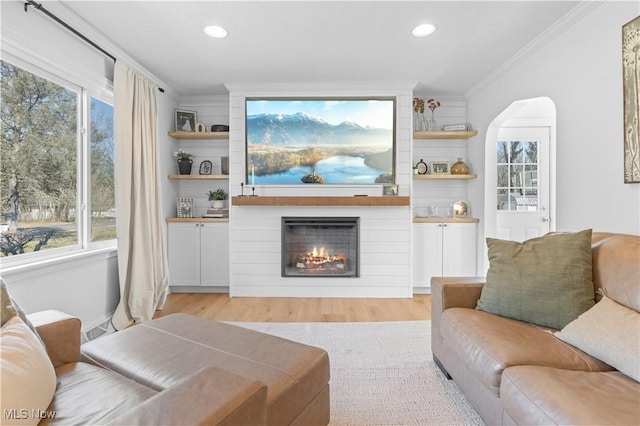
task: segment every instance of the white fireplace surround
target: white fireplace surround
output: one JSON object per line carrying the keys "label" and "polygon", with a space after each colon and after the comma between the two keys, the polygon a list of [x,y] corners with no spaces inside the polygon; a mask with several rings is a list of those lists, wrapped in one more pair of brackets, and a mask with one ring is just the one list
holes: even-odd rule
{"label": "white fireplace surround", "polygon": [[[230,201],[230,297],[412,297],[411,232],[412,213],[409,206],[236,206]],[[399,186],[400,195],[408,196],[410,192],[412,127],[411,106],[414,84],[370,85],[365,87],[349,84],[320,87],[313,84],[280,86],[276,85],[228,85],[230,96],[230,125],[229,150],[230,172],[229,187],[231,196],[241,194],[241,184],[245,179],[245,98],[250,97],[303,97],[323,96],[342,97],[375,96],[396,98],[396,182]],[[282,216],[295,216],[360,217],[360,276],[356,278],[338,279],[327,277],[281,277],[281,220]],[[255,193],[259,196],[347,196],[361,195],[378,196],[382,194],[381,185],[358,186],[350,185],[321,185],[299,186],[276,185],[258,186]]]}

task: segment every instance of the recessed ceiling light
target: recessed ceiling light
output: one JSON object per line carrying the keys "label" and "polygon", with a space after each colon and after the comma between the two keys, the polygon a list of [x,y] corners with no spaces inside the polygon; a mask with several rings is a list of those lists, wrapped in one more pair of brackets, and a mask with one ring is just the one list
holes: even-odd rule
{"label": "recessed ceiling light", "polygon": [[204,32],[210,37],[215,38],[225,38],[228,34],[227,30],[219,26],[215,25],[211,25],[204,28]]}
{"label": "recessed ceiling light", "polygon": [[434,25],[430,24],[422,24],[417,26],[412,30],[412,34],[416,37],[423,37],[428,36],[432,34],[436,31],[436,27]]}

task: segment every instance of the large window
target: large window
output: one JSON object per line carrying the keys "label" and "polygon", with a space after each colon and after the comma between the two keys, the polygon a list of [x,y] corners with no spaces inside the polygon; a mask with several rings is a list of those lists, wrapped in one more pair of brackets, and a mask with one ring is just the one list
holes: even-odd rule
{"label": "large window", "polygon": [[0,256],[20,256],[46,251],[53,255],[63,250],[87,249],[91,242],[115,239],[115,216],[113,136],[113,107],[103,100],[94,97],[86,90],[55,76],[22,68],[5,61],[0,61],[1,75],[0,184],[1,203]]}

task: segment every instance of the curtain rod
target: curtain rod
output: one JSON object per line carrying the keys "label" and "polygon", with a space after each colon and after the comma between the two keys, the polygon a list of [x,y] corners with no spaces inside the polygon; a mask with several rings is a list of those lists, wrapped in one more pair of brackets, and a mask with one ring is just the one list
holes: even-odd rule
{"label": "curtain rod", "polygon": [[[111,54],[107,51],[71,26],[45,8],[42,4],[37,2],[33,0],[25,0],[24,9],[25,12],[28,12],[28,7],[31,6],[35,9],[40,11],[56,22],[75,35],[103,54],[108,57],[113,61],[116,62],[116,57]],[[158,90],[163,93],[166,91],[162,88],[158,86]]]}

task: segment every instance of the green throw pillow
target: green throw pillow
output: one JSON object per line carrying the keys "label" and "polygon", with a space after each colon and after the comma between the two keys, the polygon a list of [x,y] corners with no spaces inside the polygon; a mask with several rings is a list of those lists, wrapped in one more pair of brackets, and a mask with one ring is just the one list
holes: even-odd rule
{"label": "green throw pillow", "polygon": [[553,233],[521,243],[487,238],[488,254],[490,264],[485,285],[477,305],[478,309],[498,315],[556,329],[561,329],[595,304],[595,297],[592,274],[591,229],[574,233]]}

